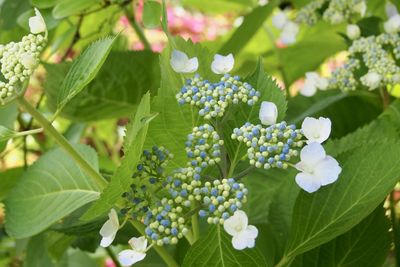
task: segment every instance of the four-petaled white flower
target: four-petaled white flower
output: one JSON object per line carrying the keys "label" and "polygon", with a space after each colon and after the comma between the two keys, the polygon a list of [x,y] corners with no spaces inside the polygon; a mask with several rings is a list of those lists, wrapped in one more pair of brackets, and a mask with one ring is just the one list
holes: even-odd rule
{"label": "four-petaled white flower", "polygon": [[174,50],[171,55],[170,64],[174,71],[180,73],[191,73],[195,72],[198,68],[198,61],[197,57],[194,57],[189,59],[187,55],[183,52],[178,50]]}
{"label": "four-petaled white flower", "polygon": [[280,38],[283,44],[287,45],[292,44],[296,42],[297,35],[299,31],[299,25],[294,22],[290,21],[287,21],[284,26],[281,33]]}
{"label": "four-petaled white flower", "polygon": [[355,24],[349,24],[347,27],[347,36],[352,40],[358,39],[360,37],[361,33],[359,26]]}
{"label": "four-petaled white flower", "polygon": [[273,102],[263,101],[261,104],[260,110],[259,113],[259,118],[262,124],[267,125],[271,125],[276,123],[278,114],[277,106]]}
{"label": "four-petaled white flower", "polygon": [[318,75],[318,73],[314,72],[307,72],[303,87],[300,90],[300,94],[301,94],[308,97],[313,96],[317,91],[317,89],[324,90],[326,90],[328,86],[328,80]]}
{"label": "four-petaled white flower", "polygon": [[327,155],[322,145],[316,142],[314,142],[305,146],[302,150],[300,154],[301,161],[295,165],[297,170],[302,171],[297,174],[295,179],[297,184],[304,190],[310,193],[317,191],[321,187],[335,182],[338,178],[342,170],[337,161],[332,157]]}
{"label": "four-petaled white flower", "polygon": [[224,74],[228,73],[233,69],[234,63],[234,58],[232,54],[225,56],[217,54],[216,54],[212,63],[211,66],[212,71],[217,74]]}
{"label": "four-petaled white flower", "polygon": [[390,34],[394,34],[400,31],[400,15],[398,14],[396,14],[389,18],[389,20],[384,23],[384,28],[386,32]]}
{"label": "four-petaled white flower", "polygon": [[378,73],[373,71],[369,71],[368,73],[360,78],[361,83],[366,86],[369,87],[369,90],[373,90],[379,87],[380,84],[382,79],[382,75],[378,74]]}
{"label": "four-petaled white flower", "polygon": [[129,249],[121,251],[118,255],[119,262],[120,262],[122,266],[130,266],[142,260],[146,257],[147,241],[147,240],[143,235],[142,237],[136,238],[135,237],[131,238],[128,242],[132,249]]}
{"label": "four-petaled white flower", "polygon": [[232,244],[234,248],[238,250],[242,250],[246,248],[253,248],[255,245],[255,240],[258,235],[258,229],[254,226],[248,224],[248,218],[245,212],[241,211],[242,210],[237,210],[231,217],[224,221],[224,228],[227,233],[232,236]]}
{"label": "four-petaled white flower", "polygon": [[314,142],[322,143],[329,138],[331,131],[331,122],[329,118],[325,118],[321,117],[318,119],[313,118],[309,117],[306,117],[303,122],[302,124],[302,128],[301,128],[304,135],[308,140],[307,142],[308,144]]}
{"label": "four-petaled white flower", "polygon": [[108,247],[113,241],[114,240],[118,230],[119,230],[119,222],[117,212],[113,209],[112,208],[108,215],[110,217],[109,218],[104,224],[100,230],[100,235],[103,237],[100,245],[103,247]]}
{"label": "four-petaled white flower", "polygon": [[35,8],[35,16],[29,18],[29,25],[31,33],[36,34],[43,33],[41,32],[46,32],[47,30],[45,22],[39,10]]}

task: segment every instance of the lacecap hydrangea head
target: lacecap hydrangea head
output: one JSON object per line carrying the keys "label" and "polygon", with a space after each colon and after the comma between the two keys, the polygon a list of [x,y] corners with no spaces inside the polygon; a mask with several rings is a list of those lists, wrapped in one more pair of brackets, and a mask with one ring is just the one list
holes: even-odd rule
{"label": "lacecap hydrangea head", "polygon": [[43,50],[47,41],[47,36],[46,27],[43,19],[39,11],[35,9],[36,15],[30,19],[30,23],[31,33],[26,36],[24,36],[20,42],[11,42],[4,45],[0,45],[0,57],[1,73],[4,80],[0,79],[0,106],[8,103],[24,93],[31,75],[39,63],[40,59],[40,54]]}

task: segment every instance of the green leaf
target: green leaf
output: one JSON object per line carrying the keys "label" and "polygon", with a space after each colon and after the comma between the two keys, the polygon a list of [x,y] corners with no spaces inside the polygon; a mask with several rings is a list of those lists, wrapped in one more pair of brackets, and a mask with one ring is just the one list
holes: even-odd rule
{"label": "green leaf", "polygon": [[[4,106],[0,106],[0,125],[7,128],[12,129],[14,128],[14,123],[17,118],[18,114],[18,110],[16,104],[11,104]],[[0,152],[4,150],[7,142],[4,142],[0,141]]]}
{"label": "green leaf", "polygon": [[[80,207],[99,198],[99,194],[98,189],[70,157],[62,149],[58,148],[45,154],[34,164],[24,174],[10,193],[5,202],[6,206],[6,229],[9,234],[16,238],[24,238],[37,234]],[[83,157],[87,159],[94,169],[98,170],[97,156],[94,150],[84,145],[75,145],[75,147]]]}
{"label": "green leaf", "polygon": [[303,267],[322,266],[326,267],[347,266],[357,266],[372,267],[381,266],[385,260],[391,244],[391,237],[389,231],[389,219],[385,216],[383,208],[379,207],[359,224],[346,233],[323,245],[297,257],[294,262],[289,266],[294,267]]}
{"label": "green leaf", "polygon": [[11,168],[1,172],[0,173],[0,201],[2,201],[7,195],[14,186],[17,183],[23,172],[23,168]]}
{"label": "green leaf", "polygon": [[278,5],[279,1],[274,0],[269,2],[266,6],[259,6],[255,8],[248,14],[244,18],[243,22],[232,35],[228,41],[219,49],[219,53],[224,54],[230,54],[228,53],[238,54],[252,38],[263,25],[265,21],[271,14],[275,7]]}
{"label": "green leaf", "polygon": [[58,94],[57,103],[57,109],[60,110],[74,97],[80,92],[94,79],[107,57],[110,52],[116,37],[107,37],[94,43],[90,46],[74,61],[61,86],[60,90]]}
{"label": "green leaf", "polygon": [[56,0],[30,0],[30,1],[33,7],[34,6],[38,8],[49,8],[54,6],[58,1]]}
{"label": "green leaf", "polygon": [[147,0],[144,4],[143,13],[143,24],[148,28],[155,28],[159,26],[160,24],[160,20],[162,8],[159,2],[151,0]]}
{"label": "green leaf", "polygon": [[7,128],[1,125],[0,126],[0,142],[8,141],[10,139],[14,137],[17,132],[16,132],[13,130]]}
{"label": "green leaf", "polygon": [[18,17],[30,8],[29,2],[25,0],[5,0],[4,3],[1,0],[2,4],[0,10],[0,28],[2,32],[2,35],[4,30],[10,30],[16,27],[17,25],[16,18]]}
{"label": "green leaf", "polygon": [[256,248],[239,251],[234,249],[231,242],[232,237],[227,234],[219,224],[210,228],[207,234],[201,238],[190,248],[185,257],[183,262],[182,267],[197,266],[219,267],[222,266],[239,267],[258,266],[263,267],[267,266],[266,260],[260,251]]}
{"label": "green leaf", "polygon": [[97,0],[82,0],[76,1],[66,0],[62,0],[55,6],[53,10],[53,14],[54,18],[59,19],[60,19],[74,15],[76,15],[80,14],[85,10],[90,8],[96,5],[101,3],[101,1]]}
{"label": "green leaf", "polygon": [[285,254],[287,258],[291,258],[314,248],[322,244],[331,240],[337,236],[344,233],[356,225],[377,207],[391,190],[398,180],[398,174],[400,171],[400,165],[396,162],[400,155],[400,143],[394,142],[382,142],[372,145],[364,146],[358,149],[348,157],[339,159],[343,169],[339,177],[338,181],[331,185],[324,187],[315,193],[311,194],[302,191],[297,199],[294,211],[292,225]]}
{"label": "green leaf", "polygon": [[52,262],[49,254],[44,232],[42,234],[35,236],[30,239],[28,243],[25,262],[24,267],[51,267],[55,266]]}
{"label": "green leaf", "polygon": [[[75,97],[65,106],[60,115],[74,121],[85,121],[102,120],[110,118],[118,118],[131,115],[139,103],[142,96],[148,91],[155,94],[160,84],[160,72],[158,64],[158,58],[156,54],[148,51],[126,51],[122,52],[112,51],[101,68],[97,76]],[[57,94],[70,65],[65,64],[44,64],[47,72],[45,86],[45,90],[50,110],[55,111],[57,107]]]}
{"label": "green leaf", "polygon": [[128,125],[123,147],[125,156],[122,160],[121,164],[117,169],[112,178],[111,181],[101,195],[99,200],[95,203],[83,217],[84,220],[89,220],[98,216],[102,215],[111,209],[121,199],[121,195],[128,190],[132,182],[132,175],[135,171],[143,150],[143,146],[145,141],[149,123],[152,117],[150,114],[150,94],[146,93],[143,97],[135,115]]}

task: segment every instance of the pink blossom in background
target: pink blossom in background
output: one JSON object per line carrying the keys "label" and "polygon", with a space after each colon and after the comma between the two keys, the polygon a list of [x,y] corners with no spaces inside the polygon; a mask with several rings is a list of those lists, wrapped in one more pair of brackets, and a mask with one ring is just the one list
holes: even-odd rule
{"label": "pink blossom in background", "polygon": [[116,267],[115,263],[110,259],[106,259],[104,266],[105,267]]}

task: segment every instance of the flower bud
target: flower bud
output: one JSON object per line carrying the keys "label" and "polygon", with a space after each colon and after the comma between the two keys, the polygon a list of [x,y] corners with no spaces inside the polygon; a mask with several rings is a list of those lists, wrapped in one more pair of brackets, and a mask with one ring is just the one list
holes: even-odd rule
{"label": "flower bud", "polygon": [[36,34],[43,33],[41,32],[46,32],[47,30],[45,22],[41,14],[38,9],[35,8],[35,16],[29,18],[29,25],[31,33]]}
{"label": "flower bud", "polygon": [[360,28],[359,29],[358,25],[354,24],[351,24],[347,26],[347,36],[352,40],[358,39],[360,37],[361,33]]}

